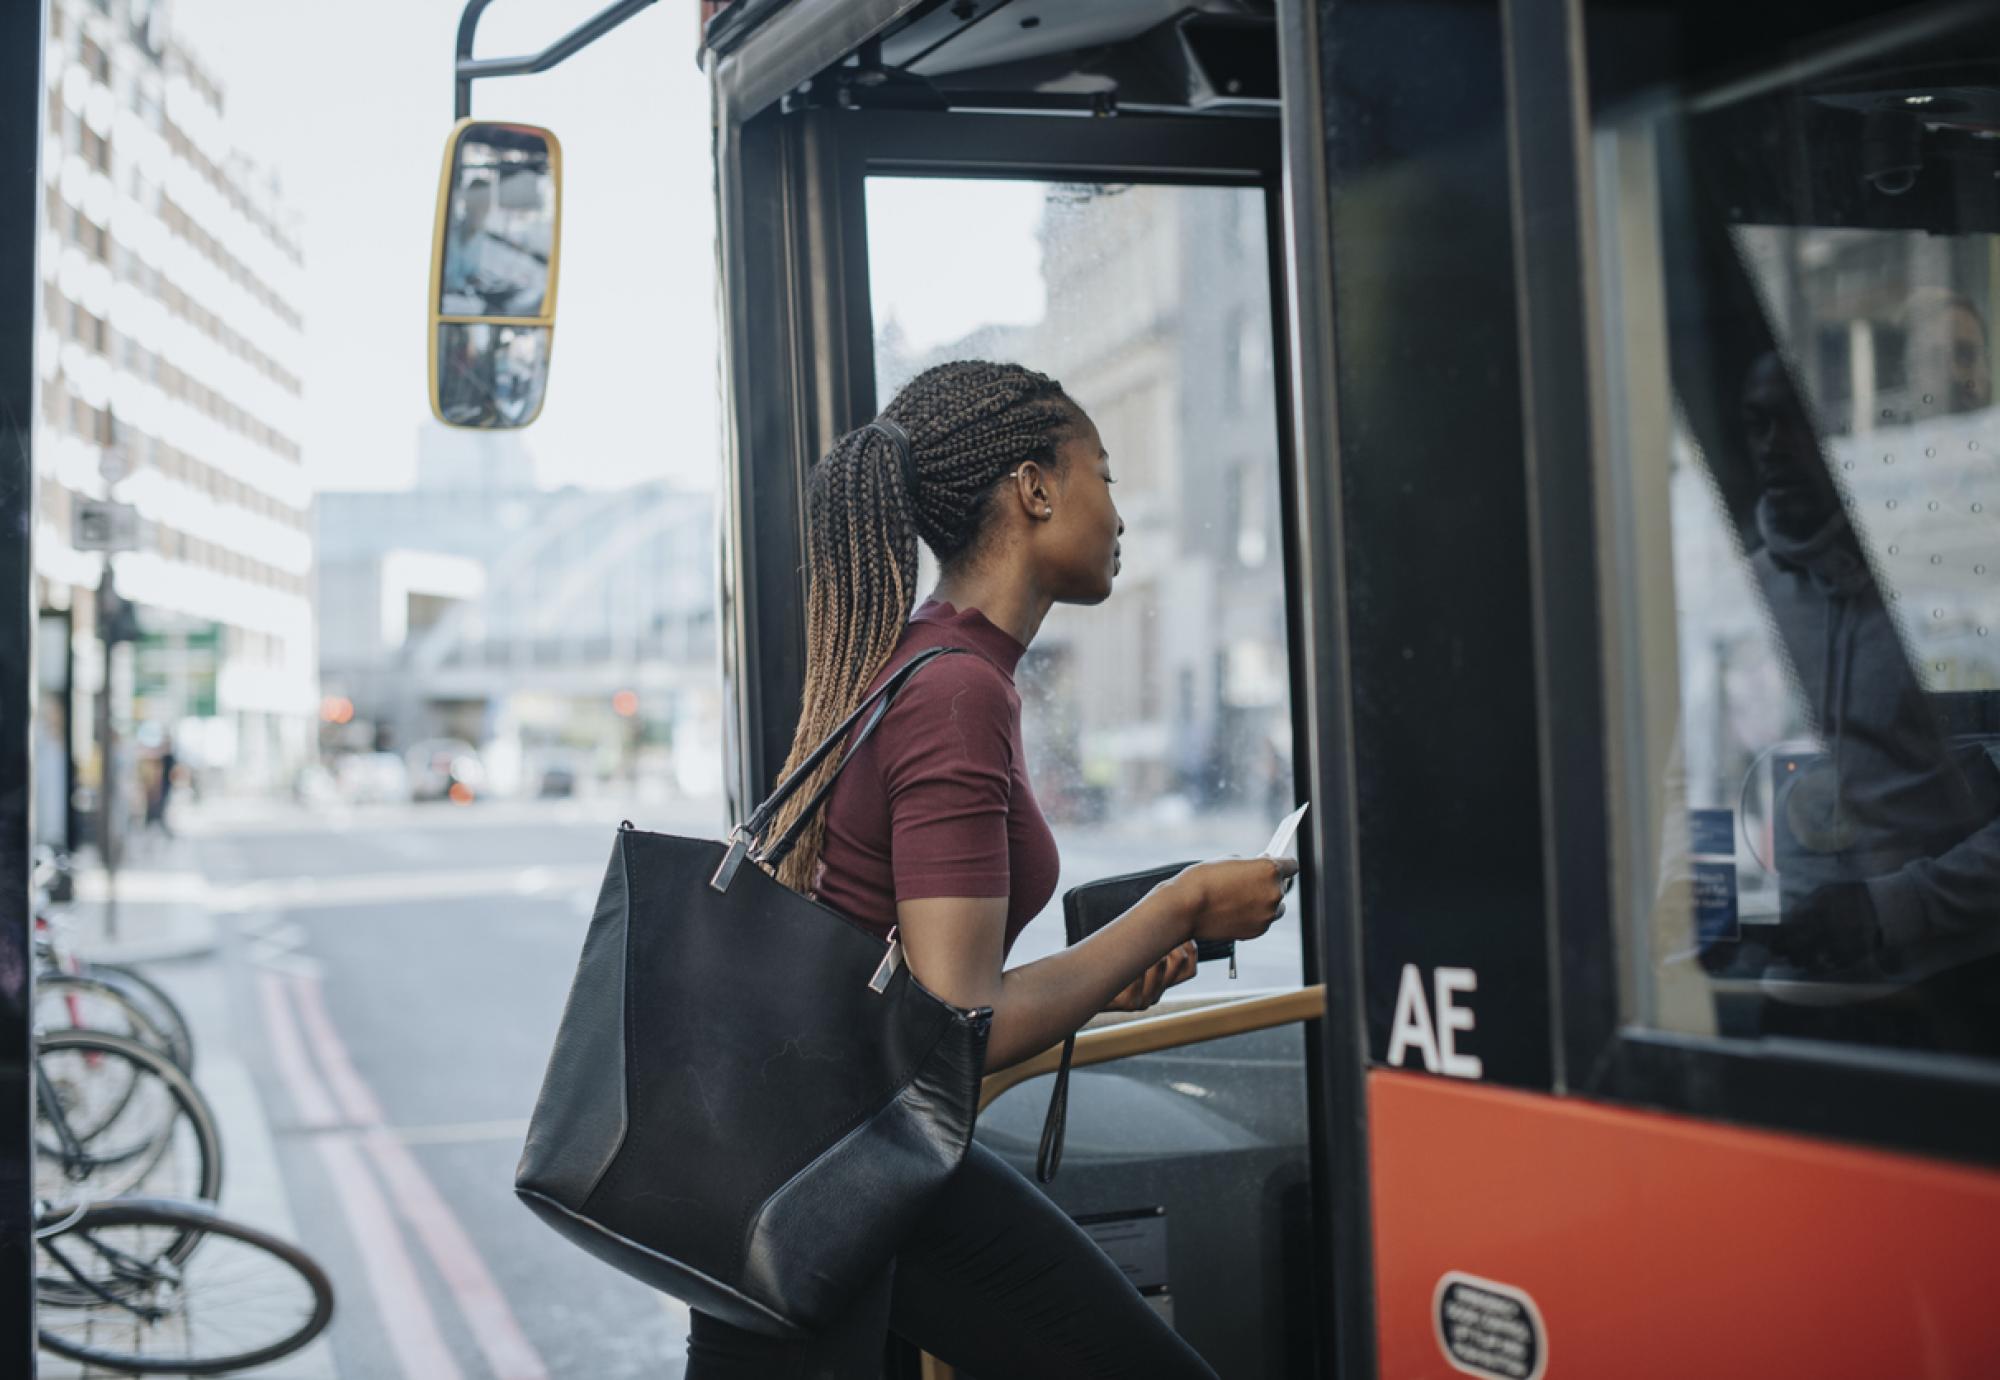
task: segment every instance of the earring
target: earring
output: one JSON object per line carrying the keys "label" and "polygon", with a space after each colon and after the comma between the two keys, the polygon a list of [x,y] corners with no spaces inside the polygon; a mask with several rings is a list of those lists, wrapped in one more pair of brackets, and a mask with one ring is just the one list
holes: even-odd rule
{"label": "earring", "polygon": [[1052,517],[1052,509],[1044,507],[1043,514],[1044,518]]}

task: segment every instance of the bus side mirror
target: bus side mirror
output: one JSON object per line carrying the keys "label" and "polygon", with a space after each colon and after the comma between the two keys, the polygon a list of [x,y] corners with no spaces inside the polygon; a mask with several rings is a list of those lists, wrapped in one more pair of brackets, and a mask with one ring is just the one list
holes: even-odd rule
{"label": "bus side mirror", "polygon": [[539,416],[546,389],[555,321],[560,239],[560,146],[550,130],[521,124],[462,120],[450,132],[443,161],[433,242],[428,350],[431,407],[440,422],[465,429],[523,428]]}

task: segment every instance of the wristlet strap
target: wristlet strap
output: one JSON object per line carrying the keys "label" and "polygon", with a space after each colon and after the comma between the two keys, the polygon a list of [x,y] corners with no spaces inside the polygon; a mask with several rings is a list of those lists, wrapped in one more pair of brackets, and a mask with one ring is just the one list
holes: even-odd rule
{"label": "wristlet strap", "polygon": [[1038,1180],[1045,1185],[1052,1182],[1060,1166],[1066,1132],[1067,1105],[1070,1076],[1076,1038],[1073,1034],[1064,1039],[1059,1067],[1053,1087],[1037,1157],[1036,1170]]}

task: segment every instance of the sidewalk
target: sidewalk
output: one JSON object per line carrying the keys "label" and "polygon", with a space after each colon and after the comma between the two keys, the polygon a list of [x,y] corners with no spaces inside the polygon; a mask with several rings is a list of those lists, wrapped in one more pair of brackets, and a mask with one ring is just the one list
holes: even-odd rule
{"label": "sidewalk", "polygon": [[208,907],[208,885],[200,870],[194,848],[186,839],[149,839],[143,848],[135,848],[115,877],[98,866],[93,853],[79,855],[73,904],[56,908],[52,919],[82,954],[94,961],[132,964],[196,958],[215,952],[218,939],[217,924]]}

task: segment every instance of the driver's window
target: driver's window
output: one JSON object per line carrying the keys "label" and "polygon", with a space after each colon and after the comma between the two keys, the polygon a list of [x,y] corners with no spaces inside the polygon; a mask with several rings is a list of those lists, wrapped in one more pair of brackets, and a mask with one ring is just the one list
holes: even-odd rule
{"label": "driver's window", "polygon": [[1941,54],[1990,53],[1998,36],[1988,17],[1919,51],[1857,40],[1841,64],[1748,80],[1728,98],[1644,99],[1593,113],[1610,425],[1603,558],[1620,772],[1628,1015],[1643,1025],[1681,1031],[2000,1055],[2000,426],[1990,334],[2000,316],[2000,223],[1993,191],[2000,167],[1990,123],[1929,65]]}

